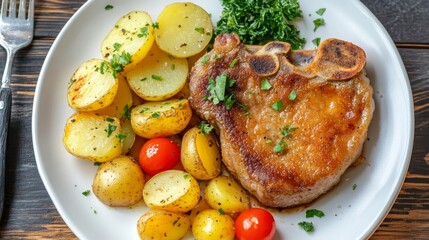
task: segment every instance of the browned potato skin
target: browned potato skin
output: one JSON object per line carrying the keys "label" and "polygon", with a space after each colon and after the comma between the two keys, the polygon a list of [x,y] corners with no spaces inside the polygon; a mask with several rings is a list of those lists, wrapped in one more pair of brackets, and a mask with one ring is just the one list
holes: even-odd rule
{"label": "browned potato skin", "polygon": [[191,225],[191,222],[189,216],[181,213],[170,212],[161,210],[150,209],[141,216],[137,224],[137,228],[140,239],[161,239],[178,240],[185,236]]}
{"label": "browned potato skin", "polygon": [[68,103],[70,107],[78,111],[95,111],[104,108],[112,103],[118,89],[118,79],[113,75],[113,71],[110,65],[106,61],[99,59],[90,59],[78,67],[70,79],[67,95]]}
{"label": "browned potato skin", "polygon": [[105,204],[112,207],[125,207],[133,205],[141,201],[142,199],[142,194],[145,181],[144,175],[140,167],[131,157],[125,156],[121,156],[111,161],[101,164],[97,170],[92,186],[92,190],[99,200]]}

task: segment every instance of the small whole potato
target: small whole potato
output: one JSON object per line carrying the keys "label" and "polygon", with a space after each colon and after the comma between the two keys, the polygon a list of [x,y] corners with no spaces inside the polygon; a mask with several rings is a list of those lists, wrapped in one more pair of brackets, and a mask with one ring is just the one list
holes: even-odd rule
{"label": "small whole potato", "polygon": [[206,188],[205,187],[204,196],[210,206],[214,209],[220,209],[227,213],[234,213],[241,212],[249,208],[250,204],[250,201],[244,189],[231,177],[223,176],[219,176],[209,181]]}
{"label": "small whole potato", "polygon": [[181,161],[184,168],[188,172],[197,179],[202,180],[209,180],[214,178],[218,176],[221,172],[221,157],[220,150],[216,142],[215,136],[211,133],[206,134],[200,128],[194,127],[187,131],[183,137],[181,151]]}
{"label": "small whole potato", "polygon": [[191,221],[188,215],[180,213],[171,212],[162,210],[150,209],[142,215],[139,219],[137,224],[137,228],[140,239],[163,239],[178,240],[183,238],[188,231],[191,225]]}
{"label": "small whole potato", "polygon": [[196,216],[193,222],[192,227],[192,232],[195,239],[200,240],[234,239],[235,235],[234,226],[234,221],[231,216],[228,215],[217,210],[209,209],[201,212]]}
{"label": "small whole potato", "polygon": [[108,162],[101,164],[98,168],[92,184],[92,190],[98,199],[105,204],[112,207],[125,207],[133,205],[142,200],[142,195],[145,182],[144,174],[137,163],[130,157],[126,156],[120,156]]}

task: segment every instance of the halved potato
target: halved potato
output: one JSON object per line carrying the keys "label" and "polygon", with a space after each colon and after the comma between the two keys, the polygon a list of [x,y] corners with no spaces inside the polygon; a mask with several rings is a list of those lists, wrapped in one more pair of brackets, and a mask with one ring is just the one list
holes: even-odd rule
{"label": "halved potato", "polygon": [[171,136],[181,132],[188,124],[192,116],[192,111],[187,99],[173,99],[161,102],[147,102],[134,108],[131,113],[131,122],[134,132],[138,135],[145,138],[150,138],[164,136]]}
{"label": "halved potato", "polygon": [[207,185],[204,192],[204,196],[210,206],[214,209],[221,209],[226,213],[235,213],[243,211],[249,208],[250,204],[250,201],[244,189],[231,177],[223,176],[219,176],[219,177],[212,179]]}
{"label": "halved potato", "polygon": [[160,210],[150,209],[140,217],[137,224],[137,228],[140,239],[163,239],[178,240],[183,238],[191,226],[191,222],[188,215]]}
{"label": "halved potato", "polygon": [[101,109],[111,104],[117,92],[118,86],[118,79],[114,76],[112,67],[105,61],[100,59],[91,59],[79,66],[70,79],[69,86],[67,91],[68,103],[70,107],[78,111],[93,111]]}
{"label": "halved potato", "polygon": [[121,124],[121,133],[116,137],[119,137],[122,145],[122,154],[125,155],[128,153],[134,144],[136,136],[132,128],[130,120],[126,119],[127,118],[123,118],[120,120]]}
{"label": "halved potato", "polygon": [[161,101],[169,98],[173,96],[181,90],[187,81],[188,69],[188,63],[186,59],[176,58],[160,50],[155,43],[145,58],[132,70],[126,73],[126,78],[132,90],[140,97],[148,101]]}
{"label": "halved potato", "polygon": [[205,134],[200,128],[194,127],[187,131],[183,137],[181,151],[181,160],[182,164],[187,172],[188,172],[197,179],[202,180],[207,180],[212,179],[218,176],[221,172],[221,157],[220,150],[218,146],[215,138],[212,133]]}
{"label": "halved potato", "polygon": [[67,120],[63,137],[63,143],[67,151],[73,155],[85,159],[98,162],[105,162],[113,159],[121,154],[122,150],[120,139],[116,136],[121,133],[121,125],[119,119],[113,117],[101,116],[91,113],[75,113]]}
{"label": "halved potato", "polygon": [[228,215],[217,210],[207,209],[198,214],[192,224],[192,231],[193,235],[196,240],[219,240],[217,239],[233,240],[235,236],[234,225],[234,221],[231,216]]}
{"label": "halved potato", "polygon": [[131,96],[131,91],[126,81],[123,77],[119,76],[118,77],[118,87],[117,92],[111,104],[103,108],[96,111],[94,112],[100,115],[105,115],[117,117],[119,118],[124,117],[130,113],[133,103],[132,94]]}
{"label": "halved potato", "polygon": [[98,199],[105,204],[112,207],[125,207],[133,205],[142,200],[142,194],[145,181],[144,175],[139,165],[129,156],[120,156],[110,161],[102,164],[98,168],[92,184],[92,190]]}
{"label": "halved potato", "polygon": [[186,172],[178,170],[167,170],[153,176],[146,184],[143,190],[143,198],[148,207],[158,209],[176,212],[187,212],[196,206],[200,198],[200,189],[196,179]]}
{"label": "halved potato", "polygon": [[127,71],[135,67],[137,63],[141,61],[146,55],[154,43],[153,23],[149,14],[143,11],[132,11],[120,18],[102,42],[101,47],[101,53],[104,59],[110,63],[117,72]]}
{"label": "halved potato", "polygon": [[176,57],[185,58],[196,54],[200,52],[205,48],[212,38],[213,26],[210,16],[206,11],[199,6],[195,4],[187,2],[182,2],[180,3],[173,3],[165,7],[159,16],[157,20],[159,28],[155,28],[156,42],[162,50]]}

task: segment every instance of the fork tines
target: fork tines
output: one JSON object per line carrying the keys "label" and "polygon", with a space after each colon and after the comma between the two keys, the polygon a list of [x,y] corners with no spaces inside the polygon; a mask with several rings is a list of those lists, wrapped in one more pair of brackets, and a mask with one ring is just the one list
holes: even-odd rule
{"label": "fork tines", "polygon": [[1,12],[0,14],[2,18],[7,18],[5,17],[13,18],[17,18],[22,20],[27,19],[32,19],[34,14],[34,0],[19,0],[19,3],[15,0],[2,0],[1,8]]}

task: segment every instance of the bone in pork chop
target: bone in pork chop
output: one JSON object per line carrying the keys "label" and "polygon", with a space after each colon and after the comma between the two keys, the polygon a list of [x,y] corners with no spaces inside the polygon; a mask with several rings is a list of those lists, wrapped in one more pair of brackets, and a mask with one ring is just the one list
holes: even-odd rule
{"label": "bone in pork chop", "polygon": [[[373,91],[363,69],[366,62],[366,56],[363,50],[351,43],[335,39],[329,39],[322,42],[317,50],[305,50],[291,51],[289,43],[279,42],[271,42],[261,47],[243,45],[236,34],[221,34],[215,39],[214,48],[195,64],[190,74],[190,102],[200,117],[214,126],[219,136],[223,161],[226,167],[239,182],[264,205],[274,207],[288,207],[310,202],[334,186],[348,167],[360,156],[374,109],[372,95]],[[236,81],[230,90],[236,98],[235,104],[228,110],[223,101],[215,102],[210,100],[211,93],[217,93],[210,90],[210,85],[216,82],[217,76],[225,76]],[[261,90],[261,84],[264,80],[265,88]]]}

